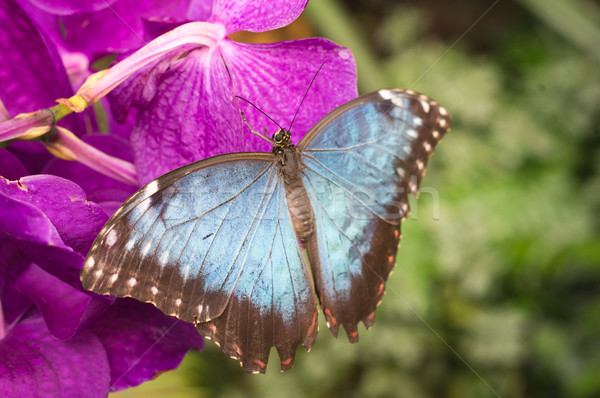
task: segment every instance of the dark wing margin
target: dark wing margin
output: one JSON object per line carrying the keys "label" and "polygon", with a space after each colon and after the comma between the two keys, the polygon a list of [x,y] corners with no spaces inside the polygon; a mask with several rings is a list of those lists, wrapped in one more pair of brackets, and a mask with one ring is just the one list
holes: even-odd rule
{"label": "dark wing margin", "polygon": [[134,298],[154,304],[165,313],[195,324],[200,333],[220,346],[225,353],[238,360],[247,372],[265,372],[271,347],[275,346],[280,356],[282,370],[292,367],[297,344],[302,344],[309,349],[317,335],[317,310],[314,289],[287,211],[284,189],[271,153],[245,153],[219,156],[189,165],[162,176],[143,187],[126,202],[107,223],[92,246],[81,272],[83,286],[100,294]]}
{"label": "dark wing margin", "polygon": [[338,108],[321,120],[297,146],[303,154],[304,169],[303,179],[311,200],[315,216],[315,233],[305,242],[318,296],[330,330],[337,336],[340,324],[344,326],[350,342],[358,341],[357,323],[361,320],[368,329],[375,320],[374,312],[385,291],[385,283],[396,263],[396,255],[400,237],[400,224],[409,213],[407,193],[417,194],[427,163],[437,144],[451,126],[448,112],[436,102],[425,96],[409,90],[383,90],[362,96]]}

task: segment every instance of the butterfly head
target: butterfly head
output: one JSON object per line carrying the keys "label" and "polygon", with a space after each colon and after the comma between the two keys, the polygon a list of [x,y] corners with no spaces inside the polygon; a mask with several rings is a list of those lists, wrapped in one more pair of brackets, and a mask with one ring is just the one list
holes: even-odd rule
{"label": "butterfly head", "polygon": [[289,130],[284,129],[280,129],[272,136],[271,140],[274,146],[272,150],[273,153],[280,153],[283,149],[288,148],[292,146],[291,139],[291,134]]}

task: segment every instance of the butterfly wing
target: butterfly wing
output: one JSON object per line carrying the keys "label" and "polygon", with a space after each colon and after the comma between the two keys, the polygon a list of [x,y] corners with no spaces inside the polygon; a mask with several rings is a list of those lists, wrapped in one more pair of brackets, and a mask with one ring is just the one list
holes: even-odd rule
{"label": "butterfly wing", "polygon": [[409,212],[407,193],[417,194],[428,160],[436,145],[449,128],[450,119],[447,111],[428,97],[413,92],[397,90],[383,90],[362,96],[338,108],[321,120],[303,139],[297,147],[303,152],[304,171],[303,180],[311,199],[315,216],[315,232],[306,244],[318,295],[330,330],[337,336],[339,325],[343,325],[351,343],[358,340],[357,323],[362,320],[368,329],[374,321],[374,311],[384,292],[385,282],[395,264],[395,258],[400,237],[400,224]]}
{"label": "butterfly wing", "polygon": [[316,337],[316,299],[310,277],[295,235],[286,203],[283,181],[279,178],[273,155],[266,153],[247,153],[218,156],[183,167],[152,181],[129,199],[107,223],[92,246],[81,274],[83,286],[98,293],[122,297],[127,296],[153,303],[166,314],[174,315],[187,322],[194,322],[200,333],[216,342],[226,354],[238,360],[246,371],[264,373],[271,347],[276,346],[282,362],[282,369],[291,368],[297,344],[303,344],[308,350]]}

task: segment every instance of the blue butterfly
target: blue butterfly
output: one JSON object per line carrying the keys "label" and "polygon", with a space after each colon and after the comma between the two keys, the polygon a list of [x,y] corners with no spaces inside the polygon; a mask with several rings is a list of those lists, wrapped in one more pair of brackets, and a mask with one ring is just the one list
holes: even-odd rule
{"label": "blue butterfly", "polygon": [[450,118],[446,109],[426,96],[407,90],[392,89],[374,92],[360,97],[337,108],[316,124],[296,146],[291,143],[289,131],[280,130],[273,136],[271,153],[235,153],[212,157],[174,170],[147,184],[124,203],[103,228],[90,250],[81,273],[83,286],[100,294],[134,298],[154,304],[165,313],[193,323],[203,336],[216,342],[226,354],[238,360],[245,371],[265,372],[271,346],[276,346],[283,371],[292,367],[297,346],[311,347],[318,331],[318,298],[329,328],[336,337],[341,324],[351,342],[358,341],[357,325],[361,320],[368,329],[375,321],[374,312],[384,293],[385,282],[394,266],[400,235],[400,224],[409,212],[407,193],[417,194],[428,160],[436,145],[449,128]]}

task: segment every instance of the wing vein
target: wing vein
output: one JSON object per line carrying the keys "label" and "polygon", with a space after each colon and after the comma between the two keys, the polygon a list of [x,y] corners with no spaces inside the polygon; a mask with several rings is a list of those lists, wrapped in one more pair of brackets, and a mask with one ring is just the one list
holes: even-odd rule
{"label": "wing vein", "polygon": [[[361,200],[351,191],[342,185],[332,179],[327,177],[315,169],[306,164],[306,169],[307,169],[337,186],[347,194],[352,197],[355,202],[361,205],[374,215],[383,221],[388,223],[392,223],[391,222],[373,210],[365,202]],[[350,185],[357,188],[357,191],[365,193],[368,197],[372,196],[367,192],[361,188],[331,171],[324,166],[322,167],[331,172],[334,175]],[[385,207],[385,205],[381,203],[375,198],[373,198],[377,203],[383,207]],[[307,173],[304,173],[305,177],[310,180],[310,178]],[[319,162],[316,163],[320,164]]]}

